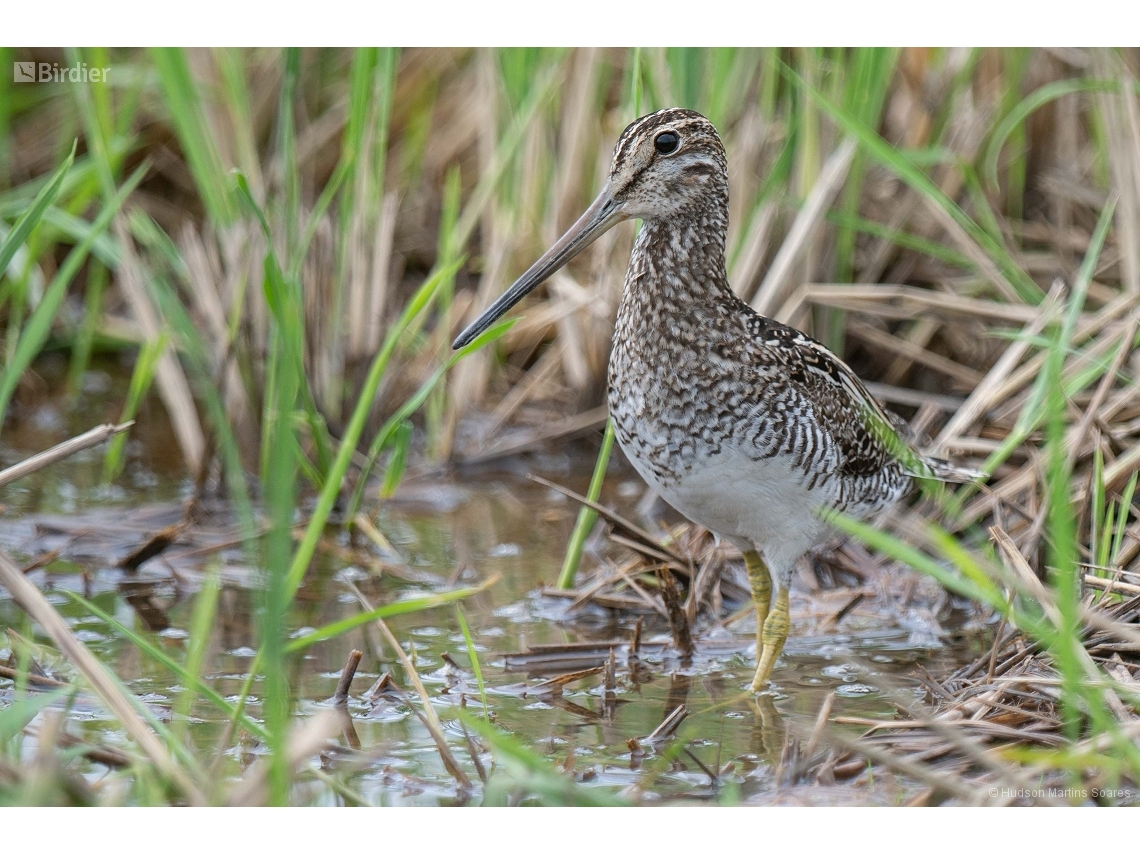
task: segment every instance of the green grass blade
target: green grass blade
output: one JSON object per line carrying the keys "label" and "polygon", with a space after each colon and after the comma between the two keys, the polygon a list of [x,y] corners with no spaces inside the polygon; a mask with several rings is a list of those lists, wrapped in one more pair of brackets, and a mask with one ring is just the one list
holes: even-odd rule
{"label": "green grass blade", "polygon": [[2,423],[9,401],[20,378],[40,351],[48,336],[57,312],[73,279],[86,259],[95,237],[105,231],[125,200],[135,188],[149,169],[149,164],[141,164],[99,213],[84,240],[74,247],[56,273],[52,281],[21,334],[12,359],[0,380],[0,423]]}
{"label": "green grass blade", "polygon": [[892,229],[882,224],[839,210],[833,210],[827,214],[828,221],[849,229],[885,239],[904,249],[909,249],[967,270],[973,270],[976,266],[973,261],[963,254],[936,242],[899,229]]}
{"label": "green grass blade", "polygon": [[1113,538],[1109,560],[1105,563],[1109,566],[1114,566],[1118,563],[1123,543],[1123,539],[1127,528],[1132,507],[1132,503],[1140,476],[1140,472],[1134,472],[1125,487],[1120,502],[1120,512]]}
{"label": "green grass blade", "polygon": [[388,363],[403,332],[429,304],[445,276],[455,271],[441,270],[427,280],[408,304],[400,318],[389,330],[383,346],[374,358],[351,417],[342,437],[340,447],[325,482],[304,535],[294,554],[288,577],[289,589],[295,591],[303,579],[337,497],[362,434],[378,388],[387,368]]}
{"label": "green grass blade", "polygon": [[[564,562],[557,583],[559,589],[568,589],[572,587],[578,570],[585,542],[597,519],[597,512],[588,506],[583,506],[580,510],[568,544]],[[606,423],[601,446],[596,461],[587,495],[588,500],[596,503],[600,495],[614,440],[614,431],[612,419],[608,419]]]}
{"label": "green grass blade", "polygon": [[38,224],[59,195],[65,179],[75,160],[77,141],[73,144],[71,152],[45,185],[40,190],[31,203],[15,223],[0,245],[0,278],[8,271],[8,266],[19,248]]}
{"label": "green grass blade", "polygon": [[207,571],[201,588],[197,593],[190,625],[184,671],[193,678],[179,695],[174,706],[174,727],[178,728],[179,738],[183,734],[199,694],[197,687],[203,684],[201,676],[211,637],[211,630],[216,614],[221,586],[219,569],[215,567]]}
{"label": "green grass blade", "polygon": [[1094,563],[1101,563],[1099,559],[1099,529],[1105,520],[1105,516],[1104,464],[1102,451],[1099,445],[1094,449],[1093,472],[1090,485],[1091,497],[1090,505],[1091,509],[1089,521],[1090,528],[1089,539],[1089,547]]}
{"label": "green grass blade", "polygon": [[369,623],[376,619],[385,619],[401,615],[419,612],[465,599],[483,591],[496,582],[498,577],[492,577],[479,586],[462,588],[418,598],[398,601],[336,621],[289,642],[284,648],[286,653],[296,653],[317,643],[331,639],[362,625]]}
{"label": "green grass blade", "polygon": [[973,220],[928,176],[874,131],[834,103],[792,69],[784,65],[784,73],[811,96],[842,130],[852,135],[871,156],[896,174],[919,193],[930,199],[947,213],[992,260],[1020,298],[1033,305],[1039,304],[1044,296],[1040,288],[1013,260],[1002,246]]}
{"label": "green grass blade", "polygon": [[382,499],[390,498],[395,492],[403,476],[405,470],[408,452],[413,432],[413,426],[411,422],[405,419],[398,426],[391,442],[392,453],[385,471],[383,482],[380,491],[380,495]]}
{"label": "green grass blade", "polygon": [[226,225],[233,221],[236,212],[227,187],[226,172],[214,141],[214,133],[206,117],[197,85],[192,75],[183,48],[153,48],[150,54],[161,85],[165,103],[199,193],[210,217],[217,225]]}
{"label": "green grass blade", "polygon": [[[458,713],[460,719],[490,745],[497,760],[509,766],[513,782],[539,798],[546,805],[568,805],[602,807],[628,805],[627,801],[619,796],[594,788],[580,785],[571,776],[555,771],[548,759],[538,754],[509,733],[460,709]],[[484,798],[484,805],[496,802],[493,777]]]}
{"label": "green grass blade", "polygon": [[1007,112],[992,133],[982,161],[982,172],[990,186],[994,188],[998,187],[998,161],[1003,147],[1013,131],[1018,127],[1036,110],[1049,103],[1067,95],[1079,93],[1114,92],[1120,90],[1120,83],[1116,81],[1081,78],[1071,78],[1052,82],[1040,87]]}
{"label": "green grass blade", "polygon": [[[141,402],[146,395],[152,383],[160,358],[165,351],[168,340],[167,335],[161,332],[157,338],[146,342],[140,350],[131,378],[126,401],[119,423],[125,423],[134,420]],[[102,473],[102,482],[107,485],[122,472],[123,456],[128,433],[121,433],[113,437],[105,454]]]}
{"label": "green grass blade", "polygon": [[1010,611],[1005,599],[998,591],[995,597],[996,587],[989,585],[979,585],[977,579],[960,572],[955,572],[915,547],[873,526],[842,515],[838,515],[829,520],[840,530],[854,536],[874,549],[932,577],[944,587],[962,596],[984,603],[1002,615],[1009,615]]}
{"label": "green grass blade", "polygon": [[24,697],[14,697],[4,709],[0,710],[0,748],[6,745],[23,731],[40,712],[53,704],[61,702],[77,690],[73,687],[61,687],[53,691],[38,693]]}
{"label": "green grass blade", "polygon": [[[228,716],[235,715],[235,707],[227,701],[198,677],[165,653],[162,649],[140,634],[131,629],[90,601],[72,592],[63,591],[71,600],[105,623],[139,650],[154,661],[166,668],[185,685],[191,688]],[[238,723],[251,734],[262,740],[268,739],[268,733],[261,725],[241,713],[238,717]]]}
{"label": "green grass blade", "polygon": [[457,362],[501,337],[514,325],[518,318],[511,318],[500,322],[486,331],[461,350],[455,353],[429,377],[411,397],[388,420],[373,439],[365,463],[362,468],[348,506],[346,519],[352,520],[359,509],[368,480],[383,449],[387,447],[398,427],[423,405],[436,385]]}
{"label": "green grass blade", "polygon": [[487,701],[484,680],[478,656],[470,630],[461,608],[457,602],[455,609],[457,620],[464,638],[470,664],[477,681],[484,718],[489,720],[489,709]]}

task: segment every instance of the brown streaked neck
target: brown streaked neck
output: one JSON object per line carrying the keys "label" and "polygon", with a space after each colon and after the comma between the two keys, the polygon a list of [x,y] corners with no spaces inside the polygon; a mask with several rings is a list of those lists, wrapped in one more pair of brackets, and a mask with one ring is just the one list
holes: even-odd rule
{"label": "brown streaked neck", "polygon": [[628,289],[644,289],[652,293],[653,297],[679,308],[696,300],[707,300],[732,294],[727,278],[725,264],[725,249],[727,226],[727,212],[712,206],[687,217],[663,218],[644,221],[633,248],[626,283]]}

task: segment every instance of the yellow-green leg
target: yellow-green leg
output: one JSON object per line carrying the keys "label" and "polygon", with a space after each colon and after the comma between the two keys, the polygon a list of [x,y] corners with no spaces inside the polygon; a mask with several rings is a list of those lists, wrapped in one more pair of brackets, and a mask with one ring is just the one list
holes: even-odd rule
{"label": "yellow-green leg", "polygon": [[768,682],[776,660],[781,652],[789,632],[790,624],[788,610],[788,587],[783,587],[777,594],[772,610],[765,619],[762,632],[762,655],[758,656],[758,666],[752,685],[752,691],[761,691]]}
{"label": "yellow-green leg", "polygon": [[770,607],[772,584],[771,575],[763,558],[756,551],[748,551],[743,553],[751,588],[752,596],[756,613],[756,656],[758,663],[762,658],[764,643],[764,628]]}

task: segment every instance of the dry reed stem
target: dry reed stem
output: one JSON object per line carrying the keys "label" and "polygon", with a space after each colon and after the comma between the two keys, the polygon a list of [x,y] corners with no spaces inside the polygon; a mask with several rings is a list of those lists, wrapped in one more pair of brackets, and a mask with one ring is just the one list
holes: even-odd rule
{"label": "dry reed stem", "polygon": [[515,384],[491,413],[490,419],[492,426],[489,433],[493,435],[518,409],[527,399],[535,395],[537,390],[546,385],[560,368],[565,346],[560,343],[548,349],[544,353],[519,383]]}
{"label": "dry reed stem", "polygon": [[1102,378],[1075,431],[1066,459],[1066,466],[1071,468],[1084,445],[1085,439],[1095,418],[1104,418],[1101,410],[1110,390],[1117,380],[1117,374],[1132,351],[1133,346],[1140,323],[1135,317],[1130,317],[1120,337],[1120,344],[1112,362]]}
{"label": "dry reed stem", "polygon": [[27,476],[83,450],[99,445],[116,434],[124,432],[134,425],[134,421],[129,421],[118,425],[106,424],[93,428],[78,436],[60,443],[45,451],[34,455],[17,464],[0,471],[0,487]]}
{"label": "dry reed stem", "polygon": [[[172,428],[190,473],[198,473],[203,463],[205,447],[205,438],[186,376],[174,352],[168,346],[158,361],[155,372],[159,393],[169,414]],[[156,341],[164,328],[143,284],[142,266],[135,254],[124,215],[120,212],[114,219],[112,228],[119,245],[121,256],[116,278],[147,341]]]}
{"label": "dry reed stem", "polygon": [[14,668],[4,665],[0,665],[0,677],[11,679],[14,683],[24,678],[28,685],[46,690],[56,688],[60,688],[70,685],[66,682],[58,680],[30,671],[24,674]]}
{"label": "dry reed stem", "polygon": [[617,527],[636,538],[640,545],[654,551],[657,558],[687,574],[691,570],[680,554],[661,543],[648,532],[606,506],[596,503],[569,489],[531,473],[527,478],[563,494],[577,502],[593,510]]}
{"label": "dry reed stem", "polygon": [[[1140,597],[1114,604],[1101,599],[1095,606],[1081,605],[1082,643],[1076,650],[1087,687],[1100,691],[1106,707],[1121,724],[1119,732],[1091,737],[1074,744],[1063,736],[1057,701],[1064,681],[1053,669],[1049,655],[1016,632],[999,634],[991,651],[951,675],[941,684],[927,683],[937,700],[937,711],[932,717],[922,712],[907,720],[888,722],[864,721],[871,729],[851,748],[884,764],[915,772],[915,765],[925,766],[927,779],[936,774],[952,774],[981,789],[1006,780],[1014,790],[1043,790],[1050,785],[1061,791],[1070,781],[1046,760],[1021,766],[1003,757],[1003,746],[1029,743],[1065,749],[1070,756],[1093,756],[1118,749],[1120,739],[1133,740],[1140,727],[1134,707],[1140,696],[1131,668],[1119,659],[1119,650],[1140,650],[1140,631],[1136,627]],[[1008,534],[997,525],[991,531],[1009,575],[1004,579],[1026,596],[1041,603],[1047,619],[1060,629],[1062,622],[1052,592],[1044,587]],[[1097,587],[1109,589],[1117,582],[1090,576],[1086,579]],[[861,723],[848,718],[835,718],[836,723]],[[910,711],[910,705],[903,703],[899,710]]]}
{"label": "dry reed stem", "polygon": [[[937,320],[930,318],[926,318],[910,323],[902,338],[906,345],[926,349],[942,325]],[[904,354],[899,354],[892,362],[883,376],[883,384],[896,384],[901,382],[910,371],[914,364],[914,360]]]}
{"label": "dry reed stem", "polygon": [[937,200],[923,195],[923,200],[928,210],[956,243],[959,249],[973,261],[978,270],[982,272],[1005,300],[1010,303],[1022,302],[1016,291],[989,256],[977,244],[964,229]]}
{"label": "dry reed stem", "polygon": [[[1140,301],[1135,295],[1123,294],[1103,307],[1087,322],[1079,321],[1070,343],[1071,347],[1076,347],[1096,337],[1080,358],[1087,361],[1103,356],[1113,344],[1100,335],[1105,329],[1118,322],[1121,315],[1132,312]],[[1048,351],[1041,351],[1029,359],[1006,379],[993,394],[995,402],[995,419],[1000,420],[1015,418],[1024,403],[1024,398],[1013,393],[1028,385],[1040,373],[1048,358]],[[1077,367],[1075,356],[1068,359],[1062,372],[1062,379],[1066,381],[1071,379]]]}
{"label": "dry reed stem", "polygon": [[[324,709],[298,725],[290,736],[286,748],[287,763],[290,769],[296,769],[301,763],[326,748],[332,738],[341,732],[341,712],[336,709]],[[258,760],[230,790],[226,802],[230,806],[254,806],[264,804],[267,796],[269,773],[273,759],[267,756]]]}
{"label": "dry reed stem", "polygon": [[1110,167],[1115,178],[1114,187],[1119,195],[1119,203],[1115,213],[1115,230],[1122,247],[1123,272],[1122,281],[1125,290],[1130,293],[1140,293],[1140,119],[1133,89],[1134,79],[1125,64],[1109,50],[1099,50],[1094,53],[1094,65],[1102,76],[1120,81],[1120,91],[1116,93],[1102,93],[1097,97],[1104,113]]}
{"label": "dry reed stem", "polygon": [[967,429],[1000,398],[1000,390],[1004,387],[1009,376],[1028,350],[1033,339],[1039,335],[1046,326],[1059,316],[1063,286],[1054,285],[1033,320],[1029,322],[1021,336],[1009,345],[984,379],[978,384],[962,406],[946,424],[932,445],[932,453],[938,453],[948,442],[962,434]]}
{"label": "dry reed stem", "polygon": [[852,138],[848,138],[831,154],[805,199],[804,204],[769,268],[751,303],[753,309],[764,315],[772,314],[783,301],[793,268],[818,228],[828,208],[841,187],[857,148],[857,142]]}
{"label": "dry reed stem", "polygon": [[742,255],[733,268],[730,281],[737,296],[749,303],[753,299],[768,251],[772,232],[777,219],[778,207],[776,200],[770,199],[762,203],[759,209],[754,215],[748,232],[743,241],[744,249]]}
{"label": "dry reed stem", "polygon": [[868,743],[864,740],[850,738],[833,729],[827,732],[826,739],[846,750],[863,756],[872,761],[953,796],[968,805],[980,803],[980,799],[984,796],[984,789],[969,786],[956,775],[934,770],[925,764],[913,761],[887,750]]}
{"label": "dry reed stem", "polygon": [[1111,593],[1120,592],[1135,595],[1140,594],[1140,585],[1131,584],[1112,579],[1106,579],[1088,574],[1082,576],[1083,584]]}
{"label": "dry reed stem", "polygon": [[965,399],[959,396],[927,392],[871,381],[864,381],[864,385],[875,398],[884,403],[892,403],[915,408],[932,407],[947,413],[954,413],[961,407]]}
{"label": "dry reed stem", "polygon": [[237,364],[230,356],[233,349],[224,302],[233,296],[222,291],[226,287],[236,288],[234,259],[246,237],[244,228],[234,227],[219,237],[226,250],[229,263],[223,268],[216,243],[211,243],[208,248],[197,228],[186,225],[180,233],[179,244],[185,264],[191,298],[206,326],[203,332],[213,344],[214,369],[224,394],[227,415],[231,419],[238,437],[246,437],[257,434],[256,423],[253,417],[253,407]]}
{"label": "dry reed stem", "polygon": [[558,323],[558,334],[561,351],[561,367],[568,383],[571,388],[583,390],[591,380],[585,340],[586,336],[579,313],[573,310],[590,304],[592,295],[564,271],[559,271],[550,280],[548,285],[557,301],[574,307],[564,313]]}
{"label": "dry reed stem", "polygon": [[572,439],[603,428],[608,418],[608,406],[602,405],[581,413],[563,418],[537,428],[527,436],[519,439],[508,439],[482,447],[479,453],[464,457],[458,461],[459,464],[472,466],[534,450],[554,440]]}
{"label": "dry reed stem", "polygon": [[[990,776],[990,780],[998,782],[1001,790],[1031,790],[1035,783],[1034,778],[1016,765],[1008,762],[984,746],[983,739],[968,730],[972,726],[980,727],[979,720],[988,710],[997,708],[996,698],[984,699],[972,699],[979,709],[968,721],[946,715],[945,711],[933,715],[922,712],[915,722],[897,722],[897,724],[918,724],[940,739],[945,744],[935,746],[930,753],[936,755],[948,753],[948,749],[956,749],[963,758]],[[909,709],[912,696],[880,675],[879,680],[882,687],[900,710]],[[1048,804],[1055,803],[1051,797],[1043,797],[1042,802]],[[990,737],[996,735],[992,728],[989,732]],[[1017,737],[1014,732],[1006,735]],[[911,760],[919,759],[912,754]]]}
{"label": "dry reed stem", "polygon": [[921,364],[958,381],[968,388],[976,388],[984,377],[981,373],[957,363],[953,360],[880,330],[871,325],[855,319],[849,319],[846,330],[849,335],[889,352],[895,353],[911,362]]}
{"label": "dry reed stem", "polygon": [[380,215],[377,220],[376,229],[372,242],[371,270],[368,306],[366,312],[366,324],[362,338],[360,356],[376,353],[381,344],[383,333],[383,323],[388,307],[391,284],[390,270],[392,265],[393,248],[399,208],[399,196],[394,190],[384,193]]}
{"label": "dry reed stem", "polygon": [[990,530],[990,534],[999,547],[1002,559],[1012,578],[1033,600],[1039,602],[1048,619],[1060,630],[1063,625],[1063,619],[1052,597],[1027,562],[1008,534],[998,526],[992,526]]}
{"label": "dry reed stem", "polygon": [[657,578],[659,582],[659,592],[668,613],[670,627],[675,647],[684,659],[688,659],[692,657],[694,650],[690,624],[672,573],[667,568],[657,567]]}

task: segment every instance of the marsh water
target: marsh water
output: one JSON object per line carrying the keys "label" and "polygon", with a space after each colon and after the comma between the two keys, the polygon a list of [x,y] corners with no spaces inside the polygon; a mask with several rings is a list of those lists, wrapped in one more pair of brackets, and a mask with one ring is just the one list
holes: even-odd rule
{"label": "marsh water", "polygon": [[[480,778],[453,706],[492,714],[495,725],[586,787],[643,801],[686,799],[728,802],[899,803],[917,788],[913,781],[856,773],[829,787],[776,780],[789,734],[807,738],[825,699],[834,691],[832,718],[891,719],[903,694],[919,692],[918,667],[944,672],[968,654],[960,634],[923,631],[913,616],[927,606],[910,591],[911,610],[883,586],[870,590],[836,622],[835,615],[854,601],[851,589],[793,589],[793,627],[771,698],[746,693],[753,669],[752,619],[746,614],[701,633],[694,658],[685,663],[674,654],[666,621],[650,609],[639,615],[552,596],[545,588],[557,578],[578,505],[525,477],[529,471],[583,491],[594,460],[588,442],[507,461],[496,469],[409,476],[393,499],[369,504],[367,514],[389,545],[355,547],[342,537],[320,552],[297,598],[290,627],[295,638],[362,610],[353,586],[375,605],[500,579],[461,603],[482,666],[488,709],[484,711],[454,604],[394,617],[387,623],[411,657],[444,721],[445,733],[476,789],[464,793],[442,763],[400,664],[371,624],[306,648],[289,677],[302,719],[327,707],[351,649],[363,651],[339,740],[345,751],[328,751],[310,761],[327,775],[299,785],[298,802],[335,805],[345,797],[325,781],[335,774],[370,804],[452,804],[479,801]],[[184,656],[195,602],[207,573],[219,572],[222,587],[202,673],[222,696],[238,696],[255,654],[260,573],[236,541],[237,529],[224,502],[208,505],[204,522],[133,573],[115,565],[157,530],[177,522],[192,488],[171,446],[163,412],[145,407],[128,445],[126,474],[109,487],[100,486],[103,448],[90,450],[11,486],[0,497],[0,545],[24,563],[48,554],[50,561],[29,574],[89,648],[157,715],[168,720],[183,688],[177,678],[66,593],[80,594],[178,659]],[[0,468],[100,422],[113,420],[127,379],[112,369],[88,372],[83,411],[64,415],[61,400],[47,394],[0,441]],[[69,714],[69,730],[96,743],[116,745],[122,733],[96,699],[81,693]],[[185,724],[190,742],[209,764],[226,729],[226,717],[219,709],[199,699]],[[638,517],[642,488],[630,469],[614,461],[602,500],[659,532],[663,520]],[[493,751],[481,757],[504,800],[526,796],[526,772]],[[238,777],[264,749],[254,739],[226,748],[217,773]],[[0,589],[0,623],[44,644],[47,640]],[[608,694],[597,670],[552,691],[549,678],[602,665],[614,647],[617,683]],[[624,554],[597,533],[583,558],[583,571]],[[656,742],[647,739],[681,703],[688,714],[671,736]],[[409,694],[369,691],[385,671]],[[630,658],[629,642],[639,617],[642,621],[640,655]],[[0,677],[0,707],[13,698],[13,682]],[[40,663],[64,679],[72,674],[66,662]],[[256,683],[247,709],[255,719],[261,715]],[[0,638],[0,661],[10,654]]]}

